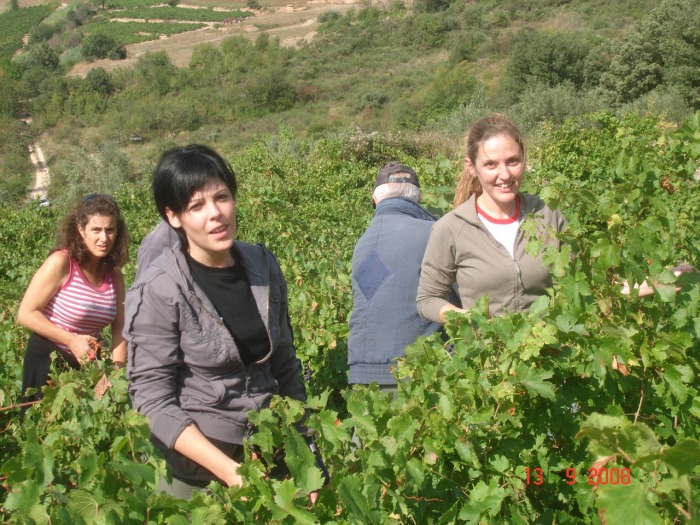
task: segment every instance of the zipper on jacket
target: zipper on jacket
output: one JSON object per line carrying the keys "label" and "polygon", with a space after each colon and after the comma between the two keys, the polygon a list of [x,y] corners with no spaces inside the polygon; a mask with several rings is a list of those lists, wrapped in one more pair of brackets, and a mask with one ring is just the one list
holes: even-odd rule
{"label": "zipper on jacket", "polygon": [[517,279],[520,286],[518,291],[517,287],[515,296],[516,300],[516,307],[519,312],[520,309],[520,296],[519,289],[520,291],[524,290],[524,286],[522,282],[522,278],[521,269],[519,263],[513,256],[513,260],[516,272]]}
{"label": "zipper on jacket", "polygon": [[[522,281],[522,275],[520,266],[514,255],[511,255],[507,248],[502,244],[496,240],[492,233],[486,228],[480,220],[476,220],[476,225],[487,234],[488,238],[500,249],[506,252],[508,256],[512,260],[515,272],[516,282],[514,289],[514,299],[516,303],[516,308],[520,310],[520,301],[519,299],[524,289],[524,285]],[[518,239],[521,234],[524,235],[520,225],[519,224],[513,248],[513,253],[515,253],[515,249],[518,244]]]}

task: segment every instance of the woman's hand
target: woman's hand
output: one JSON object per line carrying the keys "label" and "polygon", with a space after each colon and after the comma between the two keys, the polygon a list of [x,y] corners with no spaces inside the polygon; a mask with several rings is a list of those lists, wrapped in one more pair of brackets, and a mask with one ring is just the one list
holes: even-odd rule
{"label": "woman's hand", "polygon": [[93,348],[97,343],[94,337],[87,335],[74,334],[73,337],[68,344],[69,349],[80,363],[90,360],[94,360],[95,356],[95,352]]}
{"label": "woman's hand", "polygon": [[446,320],[445,313],[449,311],[453,311],[459,313],[466,313],[467,310],[457,307],[451,304],[446,304],[439,310],[439,320],[441,324],[445,324]]}
{"label": "woman's hand", "polygon": [[241,487],[243,484],[243,479],[238,473],[238,469],[240,466],[240,464],[230,459],[230,463],[231,464],[227,465],[228,472],[225,477],[221,478],[224,483],[229,487]]}
{"label": "woman's hand", "polygon": [[196,425],[192,423],[185,428],[175,441],[173,448],[178,452],[211,472],[228,486],[242,486],[243,480],[238,473],[239,464],[219,449],[203,435]]}

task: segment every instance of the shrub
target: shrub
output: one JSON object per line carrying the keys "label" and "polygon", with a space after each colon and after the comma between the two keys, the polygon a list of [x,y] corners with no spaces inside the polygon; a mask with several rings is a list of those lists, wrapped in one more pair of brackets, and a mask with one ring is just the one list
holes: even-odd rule
{"label": "shrub", "polygon": [[115,54],[119,57],[119,44],[111,37],[100,33],[88,35],[84,40],[82,46],[82,52],[84,57],[88,60],[104,59],[110,57],[110,55]]}

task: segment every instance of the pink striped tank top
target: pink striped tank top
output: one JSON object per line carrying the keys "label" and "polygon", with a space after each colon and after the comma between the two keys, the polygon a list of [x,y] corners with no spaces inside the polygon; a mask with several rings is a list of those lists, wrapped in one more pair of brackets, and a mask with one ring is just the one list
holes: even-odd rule
{"label": "pink striped tank top", "polygon": [[[94,287],[85,276],[78,264],[73,258],[69,257],[70,264],[68,281],[62,286],[46,306],[44,313],[51,322],[60,327],[73,333],[93,336],[98,339],[102,329],[111,323],[116,315],[116,293],[112,271],[106,275],[100,287]],[[62,350],[69,351],[67,346],[56,343]]]}

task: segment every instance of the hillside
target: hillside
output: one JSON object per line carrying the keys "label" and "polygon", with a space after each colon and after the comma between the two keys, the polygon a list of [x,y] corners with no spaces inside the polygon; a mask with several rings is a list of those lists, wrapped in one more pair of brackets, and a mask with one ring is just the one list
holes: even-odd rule
{"label": "hillside", "polygon": [[[307,2],[292,2],[278,7],[271,5],[261,9],[250,10],[254,15],[238,23],[218,24],[208,24],[204,28],[153,41],[126,45],[126,58],[122,60],[103,59],[88,63],[80,63],[73,66],[67,74],[84,77],[88,71],[97,67],[101,67],[108,71],[113,71],[117,68],[133,67],[140,57],[147,53],[162,51],[166,52],[172,64],[178,67],[186,67],[189,63],[195,47],[204,44],[220,46],[222,41],[233,36],[242,36],[253,41],[263,32],[279,39],[282,46],[297,46],[304,42],[308,42],[315,36],[319,23],[319,16],[329,12],[344,12],[355,5],[355,0],[314,0]],[[179,8],[188,8],[186,4],[179,4]],[[232,5],[226,1],[225,6]]]}
{"label": "hillside", "polygon": [[[70,164],[82,156],[98,154],[112,143],[128,161],[121,180],[143,179],[159,152],[173,143],[200,142],[213,144],[225,151],[237,151],[258,136],[290,128],[304,136],[351,133],[369,136],[376,131],[411,152],[454,157],[467,124],[477,117],[493,111],[510,114],[536,142],[544,124],[559,125],[567,118],[600,110],[654,112],[676,123],[691,114],[700,99],[700,81],[692,65],[699,62],[700,9],[688,0],[603,2],[598,0],[576,2],[519,0],[505,4],[493,0],[372,4],[264,2],[253,10],[246,5],[201,1],[196,10],[188,5],[153,5],[152,0],[112,0],[106,9],[78,2],[54,11],[40,23],[28,26],[29,39],[14,52],[0,80],[0,91],[12,99],[0,117],[12,121],[25,112],[34,117],[31,129],[5,125],[0,157],[6,158],[3,182],[8,201],[20,202],[32,168],[18,157],[36,134],[59,183],[52,191],[54,201],[80,169]],[[2,17],[23,15],[23,9],[5,12]],[[70,158],[68,146],[79,148],[83,152]],[[236,14],[239,22],[227,23]]]}

